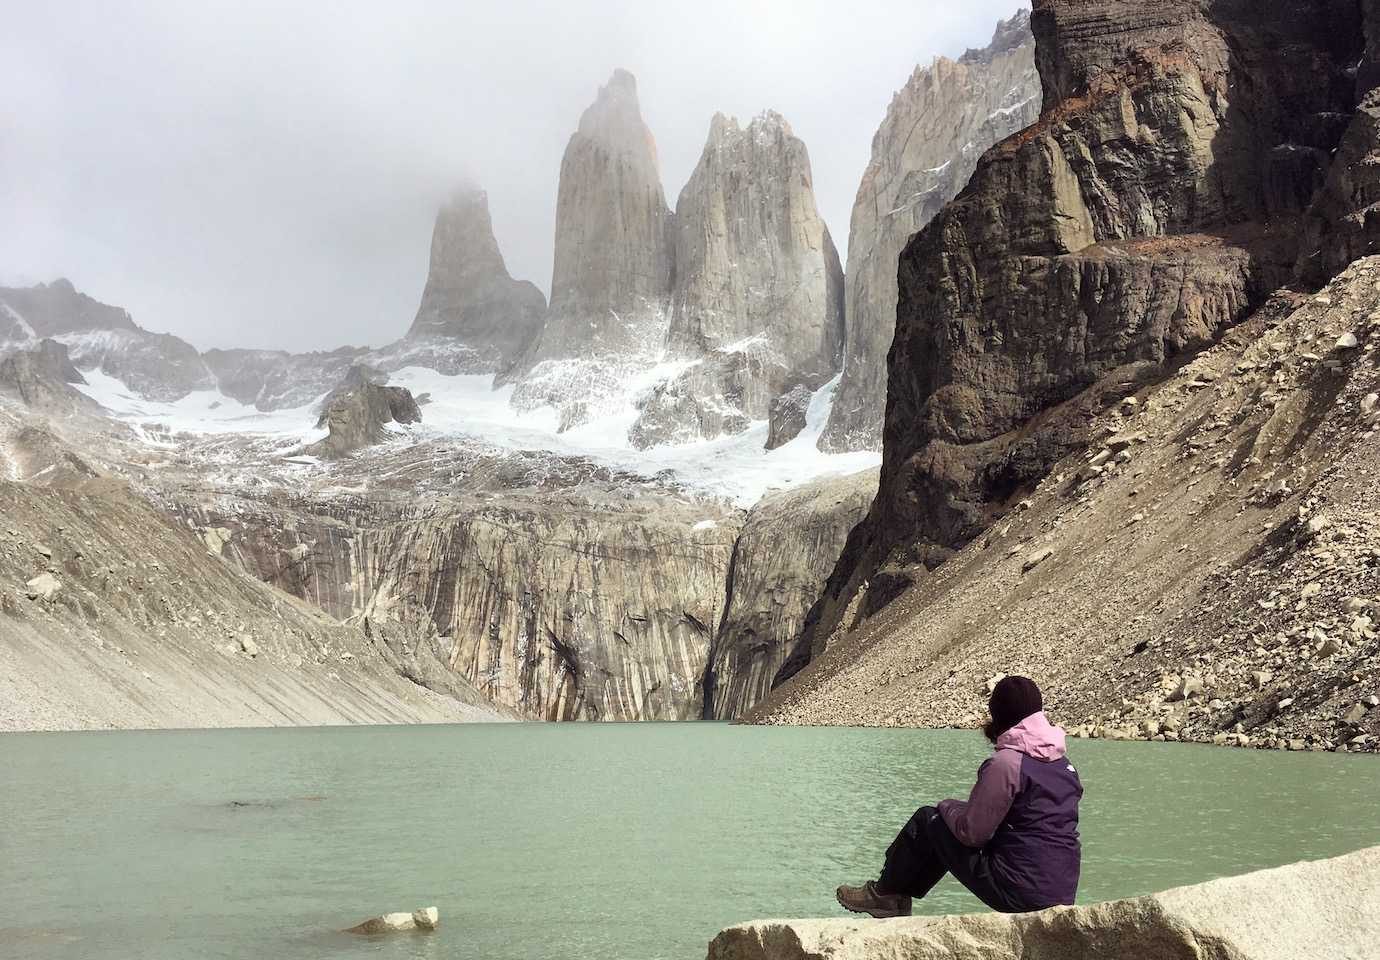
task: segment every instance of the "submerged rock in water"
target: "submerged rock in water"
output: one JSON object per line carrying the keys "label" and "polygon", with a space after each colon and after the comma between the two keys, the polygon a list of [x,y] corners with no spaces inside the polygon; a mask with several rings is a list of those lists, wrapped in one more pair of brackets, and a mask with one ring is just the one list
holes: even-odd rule
{"label": "submerged rock in water", "polygon": [[1330,860],[1301,863],[1130,899],[1072,908],[1060,907],[1033,914],[917,917],[880,921],[848,919],[754,922],[726,929],[709,945],[708,960],[860,960],[883,956],[897,960],[996,960],[1038,956],[1072,960],[1156,960],[1169,957],[1217,957],[1250,960],[1372,956],[1380,933],[1380,915],[1363,905],[1380,903],[1380,846]]}
{"label": "submerged rock in water", "polygon": [[439,911],[435,906],[417,909],[410,913],[404,912],[388,913],[365,921],[347,930],[349,934],[371,935],[412,930],[434,930],[439,924]]}

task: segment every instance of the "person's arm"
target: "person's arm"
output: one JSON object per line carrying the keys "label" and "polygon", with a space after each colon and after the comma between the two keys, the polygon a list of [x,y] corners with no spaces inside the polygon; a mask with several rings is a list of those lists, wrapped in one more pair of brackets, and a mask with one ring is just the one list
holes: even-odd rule
{"label": "person's arm", "polygon": [[938,811],[953,834],[966,847],[980,848],[990,841],[1005,818],[1019,789],[1022,754],[1013,750],[1001,750],[983,764],[979,771],[978,778],[967,801],[945,800],[938,805]]}

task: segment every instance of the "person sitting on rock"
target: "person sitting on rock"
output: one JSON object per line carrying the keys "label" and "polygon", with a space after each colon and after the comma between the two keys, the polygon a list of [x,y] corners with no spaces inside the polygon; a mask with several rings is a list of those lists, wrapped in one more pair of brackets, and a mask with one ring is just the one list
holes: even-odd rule
{"label": "person sitting on rock", "polygon": [[995,753],[982,764],[968,801],[949,800],[919,809],[888,848],[880,878],[857,887],[840,886],[836,899],[847,910],[880,918],[911,915],[912,899],[925,897],[946,873],[950,873],[987,906],[1002,913],[1030,912],[1061,904],[1073,904],[1080,876],[1081,850],[1078,829],[1078,808],[1083,790],[1078,774],[1066,756],[1064,731],[1046,720],[1040,688],[1029,678],[1008,675],[997,683],[988,703],[991,719],[983,731],[995,745]]}

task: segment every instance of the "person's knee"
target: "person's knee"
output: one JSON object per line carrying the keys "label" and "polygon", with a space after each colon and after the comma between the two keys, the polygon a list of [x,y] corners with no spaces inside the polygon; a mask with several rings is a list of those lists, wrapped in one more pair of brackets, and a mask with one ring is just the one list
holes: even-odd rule
{"label": "person's knee", "polygon": [[938,816],[937,808],[932,806],[925,806],[920,808],[915,812],[906,825],[903,832],[914,838],[923,839],[928,837],[930,828],[929,823]]}

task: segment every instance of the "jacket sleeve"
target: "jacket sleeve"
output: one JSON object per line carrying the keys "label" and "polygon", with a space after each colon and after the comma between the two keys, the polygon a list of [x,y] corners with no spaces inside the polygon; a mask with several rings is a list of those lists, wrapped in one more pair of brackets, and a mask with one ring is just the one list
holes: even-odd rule
{"label": "jacket sleeve", "polygon": [[1011,750],[1002,750],[982,764],[976,782],[967,801],[947,799],[939,804],[938,811],[953,834],[966,847],[981,848],[993,837],[1008,813],[1019,789],[1021,761],[1021,753]]}

